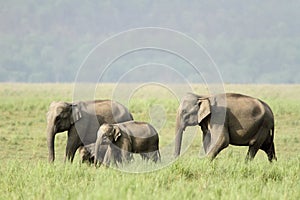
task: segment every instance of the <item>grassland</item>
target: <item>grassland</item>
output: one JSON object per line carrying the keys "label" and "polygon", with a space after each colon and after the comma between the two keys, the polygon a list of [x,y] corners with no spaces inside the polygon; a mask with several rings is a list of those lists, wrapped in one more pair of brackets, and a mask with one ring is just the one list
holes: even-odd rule
{"label": "grassland", "polygon": [[[0,84],[0,160],[0,199],[160,199],[300,199],[300,93],[300,85],[225,85],[225,91],[242,93],[257,97],[267,102],[274,111],[276,127],[275,134],[275,144],[278,161],[270,164],[263,152],[259,152],[253,162],[245,164],[244,159],[247,151],[247,147],[237,147],[231,146],[220,153],[214,162],[199,158],[199,150],[201,146],[201,135],[199,129],[197,135],[187,152],[177,161],[162,169],[154,172],[134,174],[103,167],[97,169],[80,163],[77,155],[73,164],[63,162],[66,139],[66,133],[57,134],[55,146],[57,158],[53,164],[47,163],[46,126],[46,114],[49,104],[53,101],[73,101],[73,84],[6,84]],[[174,128],[176,111],[178,104],[177,100],[162,88],[156,86],[137,91],[131,95],[130,101],[120,100],[128,105],[136,120],[152,122],[159,130],[162,147],[174,137]],[[106,84],[94,93],[96,98],[110,98],[114,85]],[[198,93],[206,92],[202,85],[193,85],[194,90]],[[151,113],[151,108],[159,105],[158,113]],[[164,116],[165,122],[153,119],[158,116]],[[133,167],[138,164],[132,163]]]}

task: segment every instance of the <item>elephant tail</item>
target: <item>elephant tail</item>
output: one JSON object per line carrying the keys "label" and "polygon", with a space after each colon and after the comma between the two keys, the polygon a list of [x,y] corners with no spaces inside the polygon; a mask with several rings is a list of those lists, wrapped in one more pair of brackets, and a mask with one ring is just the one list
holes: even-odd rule
{"label": "elephant tail", "polygon": [[273,144],[274,142],[274,126],[273,126],[270,131],[271,141]]}

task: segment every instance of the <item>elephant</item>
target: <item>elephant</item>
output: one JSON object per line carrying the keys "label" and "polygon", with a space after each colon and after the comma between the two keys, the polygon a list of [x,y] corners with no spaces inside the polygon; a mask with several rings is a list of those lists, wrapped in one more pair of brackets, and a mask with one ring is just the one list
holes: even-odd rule
{"label": "elephant", "polygon": [[[78,149],[78,150],[81,160],[82,163],[94,164],[95,150],[95,143],[92,143],[84,146],[80,146]],[[99,151],[99,155],[103,157],[104,157],[108,147],[107,145],[102,145]]]}
{"label": "elephant", "polygon": [[91,144],[83,146],[80,146],[78,149],[79,155],[80,153],[81,162],[84,163],[93,164],[94,162],[95,150],[94,152],[95,148],[95,143],[91,143]]}
{"label": "elephant", "polygon": [[49,155],[48,162],[53,162],[55,158],[55,154],[54,143],[56,133],[67,131],[68,133],[67,142],[66,147],[65,160],[73,161],[75,153],[78,147],[92,143],[96,142],[97,135],[97,131],[101,124],[106,123],[118,123],[133,120],[133,118],[131,114],[126,107],[119,103],[115,101],[109,100],[95,100],[91,101],[81,101],[72,103],[62,102],[52,102],[49,107],[49,110],[47,114],[47,140]]}
{"label": "elephant", "polygon": [[249,146],[246,158],[247,161],[253,159],[260,148],[262,150],[267,154],[269,161],[276,160],[274,141],[274,116],[270,107],[264,102],[256,98],[236,93],[225,93],[207,96],[202,96],[188,92],[182,99],[177,112],[175,134],[175,157],[180,156],[182,137],[186,127],[200,125],[203,135],[203,146],[206,156],[213,160],[218,154],[218,153],[231,144],[231,145],[244,146]]}
{"label": "elephant", "polygon": [[[143,159],[148,160],[150,159],[155,162],[160,161],[159,142],[159,136],[157,132],[153,126],[148,123],[144,122],[130,121],[116,124],[105,124],[101,125],[99,129],[97,134],[97,138],[95,148],[95,156],[94,163],[96,167],[97,164],[102,162],[109,165],[111,160],[112,160],[114,164],[121,163],[124,161],[129,161],[133,159],[132,153],[136,153],[140,154]],[[105,158],[99,156],[99,148],[104,144],[108,144],[108,149],[105,155]]]}

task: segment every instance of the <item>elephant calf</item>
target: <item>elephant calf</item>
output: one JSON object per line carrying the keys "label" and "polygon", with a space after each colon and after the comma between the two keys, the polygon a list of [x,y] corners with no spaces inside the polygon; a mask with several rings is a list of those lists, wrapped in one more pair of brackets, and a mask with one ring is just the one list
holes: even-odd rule
{"label": "elephant calf", "polygon": [[[159,137],[157,132],[152,125],[144,122],[130,121],[116,124],[105,124],[101,125],[98,131],[98,136],[96,141],[95,150],[95,158],[94,163],[97,167],[97,163],[102,161],[106,164],[109,164],[111,160],[117,165],[117,162],[121,163],[124,161],[130,161],[132,158],[132,153],[136,153],[140,154],[142,158],[147,160],[151,159],[152,161],[156,162],[160,159],[159,144]],[[108,144],[108,148],[104,158],[99,154],[100,152],[101,146],[107,144]]]}
{"label": "elephant calf", "polygon": [[82,146],[81,145],[78,149],[79,155],[80,153],[81,162],[83,163],[87,163],[91,164],[94,163],[95,149],[95,143],[93,143],[88,145]]}
{"label": "elephant calf", "polygon": [[[83,163],[93,164],[94,163],[95,153],[95,143],[91,143],[91,144],[83,146],[80,146],[78,149],[80,156],[82,164]],[[104,157],[105,154],[107,150],[108,146],[106,145],[102,145],[100,148],[99,152],[99,156]]]}

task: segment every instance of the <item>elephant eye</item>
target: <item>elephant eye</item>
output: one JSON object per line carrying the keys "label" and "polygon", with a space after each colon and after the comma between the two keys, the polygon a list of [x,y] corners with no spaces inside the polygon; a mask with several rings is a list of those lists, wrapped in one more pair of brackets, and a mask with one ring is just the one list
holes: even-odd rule
{"label": "elephant eye", "polygon": [[59,116],[58,115],[55,119],[56,122],[62,119],[61,118],[60,116]]}
{"label": "elephant eye", "polygon": [[61,112],[61,114],[59,116],[62,118],[67,118],[71,115],[67,112]]}

